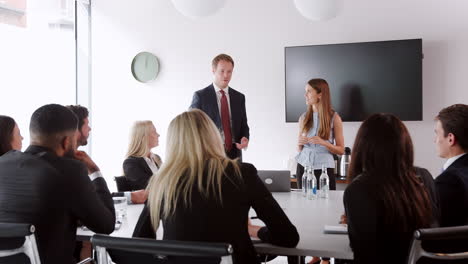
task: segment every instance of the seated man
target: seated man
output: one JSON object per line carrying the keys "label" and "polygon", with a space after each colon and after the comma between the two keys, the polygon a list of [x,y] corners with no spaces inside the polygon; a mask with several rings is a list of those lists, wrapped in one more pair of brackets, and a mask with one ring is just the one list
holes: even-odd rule
{"label": "seated man", "polygon": [[24,153],[12,151],[0,157],[0,222],[30,223],[36,226],[37,243],[42,263],[75,263],[73,257],[76,235],[77,222],[80,221],[94,232],[108,234],[114,231],[115,213],[112,198],[103,177],[96,177],[92,182],[88,176],[88,171],[83,163],[73,159],[76,146],[76,141],[78,120],[74,114],[64,106],[52,104],[43,106],[36,110],[31,117],[30,128],[31,144]]}
{"label": "seated man", "polygon": [[441,211],[440,226],[444,227],[464,225],[468,225],[468,155],[465,154],[468,150],[468,105],[456,104],[441,110],[436,118],[435,132],[436,136],[435,141],[437,149],[438,155],[447,160],[443,167],[444,171],[437,177],[435,182],[437,191],[439,195]]}
{"label": "seated man", "polygon": [[[78,130],[77,147],[86,146],[88,142],[89,135],[91,128],[89,125],[89,112],[87,108],[79,105],[70,105],[66,107],[71,110],[78,118]],[[137,190],[139,191],[127,192],[120,192],[112,193],[112,196],[123,196],[127,197],[128,203],[140,204],[145,202],[148,195],[147,191],[143,190]],[[93,161],[85,152],[81,151],[77,151],[76,155],[88,166],[91,179],[95,177],[103,177],[98,167]]]}

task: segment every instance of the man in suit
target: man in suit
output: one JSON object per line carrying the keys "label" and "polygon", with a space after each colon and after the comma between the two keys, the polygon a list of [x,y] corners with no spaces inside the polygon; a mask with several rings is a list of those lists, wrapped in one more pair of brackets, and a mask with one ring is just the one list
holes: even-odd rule
{"label": "man in suit", "polygon": [[[77,147],[82,146],[86,146],[88,143],[88,139],[90,134],[91,128],[89,124],[89,112],[87,108],[79,105],[70,105],[66,107],[73,112],[78,118],[78,126]],[[137,190],[139,191],[127,192],[120,192],[112,193],[112,196],[116,197],[119,196],[123,196],[127,197],[128,203],[141,204],[146,201],[148,195],[147,191],[143,190]],[[87,166],[95,168],[94,172],[88,176],[92,178],[97,176],[102,177],[102,174],[99,168],[86,152],[82,151],[77,151],[76,153]]]}
{"label": "man in suit", "polygon": [[[77,116],[78,120],[77,147],[84,146],[88,145],[88,139],[90,134],[91,128],[89,124],[89,112],[87,108],[79,105],[70,105],[66,107],[70,110]],[[114,197],[126,197],[129,204],[130,203],[141,204],[145,202],[148,195],[147,191],[143,190],[128,192],[114,192],[110,194]],[[101,172],[99,168],[91,158],[86,152],[77,150],[75,153],[76,156],[79,156],[81,161],[85,163],[87,167],[92,168],[92,173],[88,176],[92,179],[98,177],[103,177]],[[76,247],[75,256],[81,260],[83,260],[92,256],[92,247],[91,243],[87,241],[78,242]]]}
{"label": "man in suit", "polygon": [[30,125],[31,144],[24,153],[17,151],[12,151],[0,157],[0,222],[27,223],[35,224],[38,248],[42,263],[75,263],[73,252],[75,246],[77,223],[81,222],[94,232],[108,234],[114,231],[115,213],[112,198],[105,181],[102,177],[97,177],[91,180],[88,174],[94,172],[95,168],[85,166],[75,155],[78,120],[74,114],[64,106],[53,104],[40,107],[32,115]]}
{"label": "man in suit", "polygon": [[468,105],[460,104],[456,104],[443,109],[439,113],[436,118],[435,131],[435,142],[437,150],[439,156],[447,160],[443,167],[443,172],[436,178],[435,182],[440,201],[441,213],[440,225],[443,227],[464,225],[468,225],[468,155],[466,155],[468,148]]}
{"label": "man in suit", "polygon": [[245,102],[245,96],[241,93],[228,86],[231,79],[234,66],[234,60],[228,55],[224,54],[220,54],[213,59],[212,64],[212,71],[214,76],[214,80],[212,84],[205,88],[195,92],[192,101],[190,108],[196,108],[202,110],[211,118],[218,128],[225,144],[225,150],[228,157],[233,158],[238,158],[242,161],[242,149],[247,149],[249,142],[249,128],[247,121]]}

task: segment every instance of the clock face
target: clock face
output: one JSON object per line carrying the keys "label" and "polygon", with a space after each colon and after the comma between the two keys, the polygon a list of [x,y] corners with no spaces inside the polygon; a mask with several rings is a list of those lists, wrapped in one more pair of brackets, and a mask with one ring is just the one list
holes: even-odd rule
{"label": "clock face", "polygon": [[148,52],[142,52],[137,54],[134,58],[132,62],[131,68],[134,78],[138,81],[145,83],[152,81],[156,78],[159,71],[159,62],[156,56]]}

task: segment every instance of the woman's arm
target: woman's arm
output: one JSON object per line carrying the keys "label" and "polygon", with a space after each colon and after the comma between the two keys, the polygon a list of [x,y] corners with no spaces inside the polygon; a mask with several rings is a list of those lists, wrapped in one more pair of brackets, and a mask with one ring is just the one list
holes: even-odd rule
{"label": "woman's arm", "polygon": [[377,259],[377,246],[379,241],[377,237],[379,230],[377,230],[377,210],[376,197],[371,196],[369,188],[373,188],[373,184],[366,184],[361,181],[353,181],[346,189],[344,193],[343,199],[348,228],[348,233],[350,244],[354,254],[354,260],[358,263],[375,263]]}
{"label": "woman's arm", "polygon": [[152,174],[148,173],[147,169],[142,166],[147,166],[143,158],[134,158],[130,157],[125,160],[123,164],[123,168],[125,176],[128,180],[132,190],[138,190],[145,189]]}
{"label": "woman's arm", "polygon": [[303,147],[303,145],[308,143],[308,139],[307,137],[302,135],[302,130],[304,118],[304,115],[301,115],[300,119],[299,117],[299,126],[298,143],[298,150],[299,152],[302,151]]}
{"label": "woman's arm", "polygon": [[344,145],[343,126],[342,121],[339,115],[337,113],[333,123],[334,126],[335,144],[333,144],[328,141],[323,139],[318,136],[316,136],[309,138],[308,143],[315,144],[319,144],[325,146],[331,153],[340,155],[344,154]]}
{"label": "woman's arm", "polygon": [[265,242],[284,247],[295,247],[299,241],[299,235],[295,226],[291,223],[289,219],[260,179],[254,166],[250,164],[243,164],[243,169],[242,171],[250,203],[252,207],[255,211],[259,219],[263,221],[266,225],[265,227],[261,227],[249,224],[249,233],[251,236],[258,237]]}

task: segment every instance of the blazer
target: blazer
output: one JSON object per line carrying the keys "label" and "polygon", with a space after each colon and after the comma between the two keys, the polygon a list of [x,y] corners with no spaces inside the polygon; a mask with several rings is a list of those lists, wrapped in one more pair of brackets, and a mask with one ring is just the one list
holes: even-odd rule
{"label": "blazer", "polygon": [[[378,192],[378,182],[364,173],[353,180],[345,190],[343,199],[344,203],[345,213],[347,217],[348,233],[350,244],[354,254],[354,262],[363,264],[372,263],[406,263],[409,250],[413,235],[413,231],[409,232],[403,232],[397,224],[389,226],[384,224],[384,220],[387,216],[386,212],[383,208],[383,203]],[[433,218],[437,217],[438,206],[434,186],[434,181],[431,175],[426,169],[416,168],[416,173],[421,179],[422,184],[426,187],[432,204]],[[433,219],[433,226],[437,225],[437,219]]]}
{"label": "blazer", "polygon": [[[299,235],[295,227],[290,221],[258,176],[257,171],[253,165],[245,163],[240,163],[242,177],[236,176],[232,167],[227,167],[222,183],[222,205],[213,198],[207,198],[205,194],[200,193],[197,186],[193,187],[190,200],[191,204],[190,208],[184,207],[179,199],[174,215],[162,219],[164,234],[163,239],[171,240],[215,242],[222,242],[232,244],[234,251],[234,263],[240,264],[259,263],[250,237],[248,233],[247,222],[250,206],[254,209],[257,215],[267,226],[260,229],[258,234],[261,240],[276,245],[286,247],[295,247],[299,240]],[[137,237],[156,238],[155,233],[151,224],[149,209],[145,206],[136,225],[133,236]],[[169,261],[169,263],[194,263],[192,259],[176,258]]]}
{"label": "blazer", "polygon": [[[231,120],[231,132],[236,143],[240,143],[241,138],[244,137],[249,138],[249,127],[247,123],[247,119],[245,103],[245,96],[241,93],[229,87],[229,93]],[[204,111],[213,121],[220,131],[222,130],[222,124],[217,101],[216,93],[213,84],[212,84],[205,88],[195,92],[190,107],[191,109],[195,108]]]}
{"label": "blazer", "polygon": [[73,256],[75,246],[77,223],[81,222],[94,232],[109,234],[114,231],[115,219],[115,212],[112,198],[105,181],[102,177],[98,178],[91,182],[88,176],[87,169],[84,164],[79,161],[58,156],[49,149],[38,146],[29,146],[25,153],[17,151],[12,151],[0,157],[0,222],[29,223],[35,225],[38,248],[42,263],[75,263]]}
{"label": "blazer", "polygon": [[[128,180],[132,190],[139,190],[144,189],[147,187],[149,180],[153,175],[152,171],[143,157],[128,157],[123,164],[124,175]],[[161,158],[157,155],[155,155],[157,161],[155,161],[156,166],[159,168],[161,164]]]}
{"label": "blazer", "polygon": [[464,225],[468,225],[468,154],[465,154],[454,162],[443,172],[436,178],[435,183],[441,204],[441,218],[440,225],[443,227]]}

